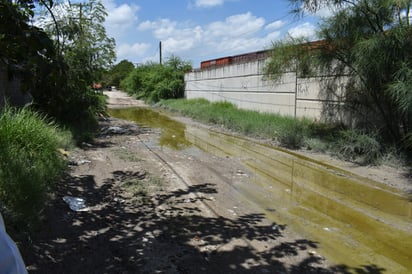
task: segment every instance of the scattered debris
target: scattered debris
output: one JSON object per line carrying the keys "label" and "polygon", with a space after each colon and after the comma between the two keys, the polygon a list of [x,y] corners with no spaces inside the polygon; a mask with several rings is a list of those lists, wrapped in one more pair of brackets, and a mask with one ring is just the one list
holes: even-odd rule
{"label": "scattered debris", "polygon": [[82,159],[73,159],[73,158],[69,160],[68,164],[72,166],[78,166],[91,163],[91,161],[90,160]]}
{"label": "scattered debris", "polygon": [[93,145],[85,142],[82,142],[81,146],[82,145],[84,147],[89,147],[89,148],[93,147]]}
{"label": "scattered debris", "polygon": [[321,255],[317,253],[317,252],[313,250],[309,250],[308,253],[309,255],[316,258],[321,260],[325,260],[325,258]]}
{"label": "scattered debris", "polygon": [[70,155],[70,153],[64,149],[62,148],[58,148],[57,151],[62,155],[66,157],[69,157]]}
{"label": "scattered debris", "polygon": [[119,203],[124,203],[125,201],[125,200],[121,198],[116,197],[112,200]]}
{"label": "scattered debris", "polygon": [[80,160],[76,163],[79,165],[88,164],[86,163],[91,163],[91,161],[89,160]]}
{"label": "scattered debris", "polygon": [[69,196],[64,196],[63,199],[69,206],[71,210],[76,211],[85,211],[86,206],[85,204],[85,200],[81,198],[77,197]]}
{"label": "scattered debris", "polygon": [[122,128],[117,126],[110,126],[112,127],[104,128],[101,130],[101,133],[105,135],[106,134],[119,134],[119,135],[127,133],[127,129]]}
{"label": "scattered debris", "polygon": [[317,255],[317,252],[313,250],[309,250],[308,253],[310,256],[313,256]]}
{"label": "scattered debris", "polygon": [[238,215],[237,214],[234,210],[230,209],[227,210],[234,216]]}

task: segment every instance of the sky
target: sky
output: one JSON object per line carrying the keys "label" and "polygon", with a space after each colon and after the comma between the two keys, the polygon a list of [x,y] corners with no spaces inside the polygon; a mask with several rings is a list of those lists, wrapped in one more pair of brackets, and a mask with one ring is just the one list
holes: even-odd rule
{"label": "sky", "polygon": [[308,16],[300,19],[290,13],[291,7],[288,0],[128,0],[102,0],[108,14],[105,24],[108,36],[113,37],[116,41],[117,63],[125,59],[136,64],[142,64],[150,61],[159,62],[159,42],[162,41],[162,55],[164,60],[173,55],[179,57],[185,61],[190,61],[195,68],[200,66],[201,61],[267,49],[271,46],[273,42],[284,38],[289,35],[294,37],[303,36],[314,39],[318,21],[320,14]]}

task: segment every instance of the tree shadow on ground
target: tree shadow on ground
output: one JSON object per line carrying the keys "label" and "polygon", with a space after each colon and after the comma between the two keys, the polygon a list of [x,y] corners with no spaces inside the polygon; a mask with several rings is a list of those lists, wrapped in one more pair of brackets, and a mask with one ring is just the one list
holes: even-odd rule
{"label": "tree shadow on ground", "polygon": [[[123,197],[118,186],[119,172],[115,172],[112,178],[108,178],[102,185],[97,186],[93,176],[69,177],[59,185],[56,198],[47,210],[41,229],[34,234],[31,244],[21,250],[30,273],[347,273],[374,274],[383,273],[384,269],[371,265],[356,269],[342,265],[326,268],[321,265],[323,258],[315,256],[298,256],[316,248],[318,243],[303,239],[292,241],[281,241],[287,226],[274,223],[264,223],[264,214],[248,214],[232,218],[203,216],[197,210],[192,210],[203,198],[201,194],[217,192],[212,184],[204,184],[155,195],[143,203]],[[72,212],[61,198],[66,195],[85,198],[87,205],[86,211]],[[259,250],[253,247],[254,242],[267,242],[268,246]]]}

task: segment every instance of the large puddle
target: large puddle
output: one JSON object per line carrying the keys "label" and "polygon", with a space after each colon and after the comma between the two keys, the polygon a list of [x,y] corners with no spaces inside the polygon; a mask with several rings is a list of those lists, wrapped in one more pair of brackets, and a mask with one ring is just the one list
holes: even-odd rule
{"label": "large puddle", "polygon": [[115,117],[135,121],[141,125],[162,129],[160,145],[176,149],[183,149],[193,145],[214,155],[237,157],[251,171],[253,184],[237,185],[237,189],[245,194],[250,202],[266,210],[266,215],[274,221],[286,223],[310,239],[318,242],[320,248],[334,263],[354,267],[370,266],[376,272],[361,272],[364,273],[410,273],[412,269],[412,203],[405,194],[391,188],[336,168],[278,148],[255,143],[248,140],[180,123],[148,108],[130,108],[126,109],[111,109],[110,114]]}

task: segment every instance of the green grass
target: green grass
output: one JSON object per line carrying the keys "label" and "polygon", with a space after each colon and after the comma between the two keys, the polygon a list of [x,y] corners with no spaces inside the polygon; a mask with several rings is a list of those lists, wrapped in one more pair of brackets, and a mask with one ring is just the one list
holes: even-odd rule
{"label": "green grass", "polygon": [[292,149],[298,149],[302,148],[318,152],[330,153],[344,160],[355,162],[362,165],[376,164],[381,163],[387,149],[382,147],[376,135],[367,134],[356,130],[349,129],[345,129],[340,125],[330,125],[312,121],[308,119],[296,119],[291,117],[274,114],[239,109],[233,104],[226,102],[210,102],[204,99],[174,99],[170,100],[164,100],[158,103],[159,106],[192,118],[201,122],[223,126],[225,128],[253,137],[271,139],[281,146]]}
{"label": "green grass", "polygon": [[151,194],[158,192],[163,190],[165,183],[161,178],[155,177],[149,175],[149,176],[142,180],[140,179],[134,179],[132,178],[122,182],[121,186],[124,190],[132,195],[135,200],[144,203],[148,202]]}
{"label": "green grass", "polygon": [[140,162],[142,160],[134,154],[134,153],[123,148],[119,148],[121,149],[116,149],[114,150],[114,154],[120,159],[124,161],[136,162]]}
{"label": "green grass", "polygon": [[21,227],[26,227],[36,222],[47,200],[49,191],[53,184],[62,174],[66,166],[65,161],[58,151],[58,148],[67,148],[71,143],[71,137],[70,133],[60,131],[55,124],[48,122],[45,118],[34,112],[24,109],[18,110],[7,107],[0,114],[0,210],[5,218],[17,225]]}
{"label": "green grass", "polygon": [[181,99],[175,100],[165,100],[160,102],[159,105],[173,111],[177,111],[182,114],[190,117],[202,122],[221,125],[228,129],[236,131],[247,135],[266,138],[271,138],[275,140],[288,142],[286,140],[288,136],[299,135],[307,129],[310,121],[306,119],[297,120],[290,117],[247,110],[238,109],[235,105],[227,102],[216,102],[212,103],[204,99],[193,99],[189,100]]}

